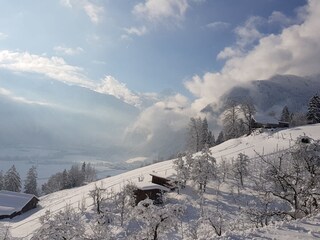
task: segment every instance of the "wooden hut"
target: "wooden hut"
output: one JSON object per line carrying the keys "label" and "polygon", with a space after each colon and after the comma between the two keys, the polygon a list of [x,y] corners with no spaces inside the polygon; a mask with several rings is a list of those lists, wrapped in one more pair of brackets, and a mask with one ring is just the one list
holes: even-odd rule
{"label": "wooden hut", "polygon": [[154,201],[155,204],[161,204],[162,202],[162,196],[164,192],[169,192],[170,190],[169,188],[153,183],[140,182],[136,184],[137,189],[134,192],[136,200],[136,205],[141,201],[142,201],[148,198]]}
{"label": "wooden hut", "polygon": [[152,173],[150,174],[152,177],[152,181],[150,182],[169,188],[170,190],[174,190],[175,189],[177,184],[176,179],[172,176],[165,176],[158,173]]}
{"label": "wooden hut", "polygon": [[1,190],[0,193],[0,219],[8,218],[12,218],[23,213],[28,211],[36,207],[39,200],[37,197],[31,194],[27,194],[18,192],[14,192]]}

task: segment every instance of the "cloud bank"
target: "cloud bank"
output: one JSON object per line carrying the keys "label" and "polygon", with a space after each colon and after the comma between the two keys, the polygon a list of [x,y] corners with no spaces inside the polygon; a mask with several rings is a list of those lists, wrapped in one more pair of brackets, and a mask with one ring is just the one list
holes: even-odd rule
{"label": "cloud bank", "polygon": [[[242,26],[235,29],[238,39],[236,45],[227,47],[218,55],[218,59],[227,59],[224,65],[220,72],[208,72],[201,76],[196,75],[190,80],[185,83],[185,87],[197,98],[194,102],[192,107],[199,110],[206,106],[207,104],[218,101],[220,96],[235,85],[254,80],[267,79],[276,74],[290,74],[303,76],[319,74],[320,50],[320,33],[319,29],[320,1],[314,0],[309,0],[307,5],[304,8],[304,15],[297,16],[302,19],[302,23],[289,26],[285,28],[278,35],[272,34],[266,36],[260,33],[258,29],[259,24],[264,24],[260,17],[252,17]],[[283,22],[286,18],[278,13],[273,13],[270,19]]]}

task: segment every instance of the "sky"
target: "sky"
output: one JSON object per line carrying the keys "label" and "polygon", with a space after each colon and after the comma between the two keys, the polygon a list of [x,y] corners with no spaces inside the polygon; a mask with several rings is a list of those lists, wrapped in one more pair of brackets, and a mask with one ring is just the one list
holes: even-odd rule
{"label": "sky", "polygon": [[[304,76],[320,74],[319,64],[320,60],[320,0],[312,0],[186,0],[61,0],[51,1],[30,0],[28,1],[2,1],[0,11],[0,85],[3,77],[8,77],[8,73],[21,76],[35,76],[52,81],[60,81],[68,84],[81,86],[100,93],[110,94],[138,108],[140,113],[136,121],[126,129],[126,133],[138,131],[142,139],[152,142],[165,127],[172,132],[185,127],[190,116],[195,116],[208,104],[219,101],[220,97],[234,86],[254,80],[267,79],[277,74],[289,74]],[[1,87],[0,95],[7,90]]]}
{"label": "sky", "polygon": [[[0,43],[2,62],[5,62],[4,51],[28,58],[45,62],[44,64],[60,64],[62,69],[56,69],[52,77],[78,84],[91,85],[98,84],[107,76],[111,76],[115,80],[124,84],[132,91],[140,93],[169,90],[186,94],[190,93],[184,88],[184,83],[196,75],[202,75],[207,72],[218,71],[223,67],[225,61],[216,57],[224,48],[234,44],[239,36],[237,29],[244,26],[249,19],[253,17],[261,18],[251,25],[262,25],[259,34],[278,33],[284,25],[292,24],[288,18],[296,18],[297,8],[306,4],[305,0],[280,1],[276,0],[263,0],[259,1],[247,0],[236,1],[230,0],[121,0],[117,1],[105,0],[72,0],[40,1],[32,0],[27,2],[21,1],[2,1],[0,12]],[[48,75],[31,66],[24,66],[23,71],[37,72],[41,74]],[[258,22],[262,19],[270,22],[264,26]],[[65,71],[64,76],[57,71]],[[242,34],[254,34],[249,31]]]}

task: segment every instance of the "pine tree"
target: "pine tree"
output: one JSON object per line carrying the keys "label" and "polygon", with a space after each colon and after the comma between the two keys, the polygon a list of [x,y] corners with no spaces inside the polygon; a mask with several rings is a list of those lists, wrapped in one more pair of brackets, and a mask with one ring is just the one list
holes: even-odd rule
{"label": "pine tree", "polygon": [[311,98],[309,102],[309,105],[307,114],[307,118],[310,123],[320,123],[320,98],[317,93],[316,95]]}
{"label": "pine tree", "polygon": [[216,145],[220,144],[224,142],[224,135],[223,131],[220,131],[220,132],[215,143]]}
{"label": "pine tree", "polygon": [[4,188],[4,178],[2,170],[0,172],[0,190],[3,190]]}
{"label": "pine tree", "polygon": [[21,190],[21,180],[20,176],[15,167],[15,165],[11,165],[13,166],[6,172],[4,179],[5,190],[17,192],[20,192]]}
{"label": "pine tree", "polygon": [[282,111],[280,119],[280,121],[284,122],[288,122],[289,123],[291,119],[291,115],[287,106],[285,106]]}
{"label": "pine tree", "polygon": [[24,185],[25,193],[32,194],[37,196],[38,195],[37,188],[37,171],[35,166],[32,166],[29,170],[27,174],[27,176]]}

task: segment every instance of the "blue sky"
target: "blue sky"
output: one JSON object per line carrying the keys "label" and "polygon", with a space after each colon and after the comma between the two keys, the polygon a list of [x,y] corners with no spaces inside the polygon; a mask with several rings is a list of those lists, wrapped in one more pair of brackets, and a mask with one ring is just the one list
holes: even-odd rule
{"label": "blue sky", "polygon": [[[297,8],[306,5],[306,0],[292,0],[288,1],[270,0],[241,0],[237,1],[231,0],[121,0],[114,1],[108,0],[81,0],[31,1],[8,1],[2,2],[0,12],[0,50],[7,50],[20,53],[27,53],[48,58],[57,57],[61,59],[68,65],[81,69],[82,78],[92,82],[98,83],[106,76],[112,76],[118,81],[124,83],[131,90],[137,92],[160,92],[167,89],[189,95],[183,84],[195,75],[202,75],[208,72],[219,71],[226,61],[217,59],[217,55],[227,46],[232,46],[237,40],[236,28],[244,25],[249,18],[255,16],[267,19],[275,12],[279,12],[288,18],[295,18],[297,14]],[[262,34],[279,33],[283,27],[280,22],[262,26],[258,29]]]}

